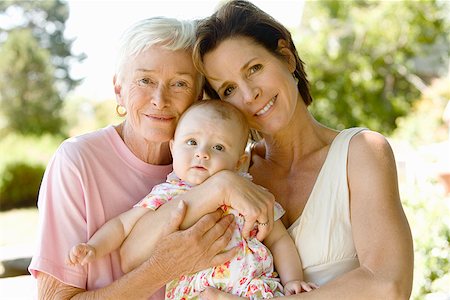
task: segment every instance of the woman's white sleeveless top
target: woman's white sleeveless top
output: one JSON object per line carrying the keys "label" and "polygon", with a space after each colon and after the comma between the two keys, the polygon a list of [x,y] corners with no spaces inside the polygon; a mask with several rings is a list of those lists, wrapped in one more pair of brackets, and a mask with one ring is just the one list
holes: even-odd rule
{"label": "woman's white sleeveless top", "polygon": [[366,128],[350,128],[340,132],[333,141],[302,214],[288,229],[288,231],[295,243],[303,265],[305,280],[322,285],[344,273],[359,267],[359,262],[355,248],[352,235],[350,215],[349,194],[347,176],[347,157],[350,139]]}

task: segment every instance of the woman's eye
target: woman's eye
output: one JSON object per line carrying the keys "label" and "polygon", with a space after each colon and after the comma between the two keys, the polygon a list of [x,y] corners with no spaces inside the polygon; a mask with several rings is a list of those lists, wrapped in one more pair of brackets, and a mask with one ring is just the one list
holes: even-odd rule
{"label": "woman's eye", "polygon": [[176,87],[186,87],[187,85],[188,84],[184,81],[176,81],[173,85]]}
{"label": "woman's eye", "polygon": [[196,142],[194,139],[191,139],[187,140],[186,144],[187,142],[187,145],[193,146],[198,144]]}
{"label": "woman's eye", "polygon": [[251,66],[249,70],[249,75],[250,75],[260,70],[261,68],[262,70],[262,66],[261,64],[258,64]]}
{"label": "woman's eye", "polygon": [[223,91],[223,95],[224,97],[228,97],[232,92],[234,89],[233,87],[228,87],[224,90]]}
{"label": "woman's eye", "polygon": [[141,78],[143,79],[138,79],[137,82],[138,85],[141,86],[149,86],[147,85],[151,84],[151,80],[148,78]]}
{"label": "woman's eye", "polygon": [[218,144],[218,145],[213,146],[213,149],[220,151],[224,151],[225,147],[222,145]]}

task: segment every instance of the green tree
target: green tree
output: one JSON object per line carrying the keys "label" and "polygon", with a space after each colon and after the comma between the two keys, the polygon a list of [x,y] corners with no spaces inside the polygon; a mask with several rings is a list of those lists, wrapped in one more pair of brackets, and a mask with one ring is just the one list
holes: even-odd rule
{"label": "green tree", "polygon": [[38,43],[31,33],[30,29],[17,29],[10,32],[6,41],[2,46],[0,50],[0,101],[3,113],[8,121],[9,128],[14,130],[23,134],[32,134],[39,135],[44,132],[55,133],[60,133],[63,123],[60,114],[62,102],[58,92],[56,89],[53,74],[53,68],[49,62],[49,54],[47,50],[39,47]]}
{"label": "green tree", "polygon": [[48,62],[52,64],[57,85],[57,87],[62,96],[74,88],[81,81],[72,78],[70,74],[70,67],[71,63],[80,61],[86,58],[84,54],[73,55],[71,48],[73,40],[70,40],[64,37],[65,24],[69,16],[69,8],[67,2],[58,0],[25,1],[21,0],[2,0],[0,3],[0,16],[9,22],[2,22],[0,26],[1,31],[0,38],[0,44],[5,41],[11,30],[22,28],[28,28],[39,43],[39,46],[49,51],[51,60]]}
{"label": "green tree", "polygon": [[436,77],[447,71],[450,46],[449,39],[450,28],[448,18],[449,13],[448,2],[441,1],[308,1],[305,6],[302,29],[297,32],[298,50],[306,62],[314,100],[311,110],[318,120],[332,127],[340,129],[353,126],[364,126],[389,134],[395,127],[397,118],[407,114],[413,102],[419,98],[420,92],[432,77]]}

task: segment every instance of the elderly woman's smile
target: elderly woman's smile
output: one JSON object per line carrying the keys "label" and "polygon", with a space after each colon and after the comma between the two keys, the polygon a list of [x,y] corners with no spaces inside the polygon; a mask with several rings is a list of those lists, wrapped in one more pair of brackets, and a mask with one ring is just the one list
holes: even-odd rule
{"label": "elderly woman's smile", "polygon": [[[130,132],[127,127],[137,134],[132,137],[141,140],[138,142],[165,143],[172,138],[177,122],[182,113],[197,99],[200,91],[198,81],[199,75],[194,66],[189,51],[181,50],[173,51],[157,45],[147,48],[131,58],[124,68],[122,81],[115,85],[119,87],[119,103],[125,107],[128,113],[124,125],[124,132]],[[133,143],[138,141],[130,141],[128,136],[127,141]]]}

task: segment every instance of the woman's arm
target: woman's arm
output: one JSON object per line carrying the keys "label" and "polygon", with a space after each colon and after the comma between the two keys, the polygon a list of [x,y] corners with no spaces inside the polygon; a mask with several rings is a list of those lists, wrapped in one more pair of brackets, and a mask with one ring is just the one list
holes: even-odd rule
{"label": "woman's arm", "polygon": [[[231,206],[245,216],[248,236],[251,228],[257,220],[263,223],[272,220],[268,226],[260,226],[259,239],[263,239],[270,230],[273,225],[273,209],[274,199],[273,195],[263,188],[238,175],[234,172],[228,171],[221,171],[210,178],[200,185],[196,186],[186,193],[167,203],[155,211],[150,211],[140,218],[123,244],[121,248],[122,269],[127,272],[135,268],[147,259],[151,251],[161,237],[162,236],[169,233],[166,229],[166,221],[172,210],[177,206],[179,201],[184,201],[187,205],[187,210],[186,217],[180,228],[185,228],[189,226],[206,214],[216,211],[220,206],[224,205]],[[148,228],[152,228],[152,235],[148,235]],[[213,264],[203,266],[205,268],[215,265]],[[139,248],[132,246],[137,244],[141,246]],[[217,213],[221,213],[220,209]]]}
{"label": "woman's arm", "polygon": [[355,136],[350,143],[348,158],[348,179],[350,194],[352,232],[357,253],[360,263],[360,267],[347,273],[311,292],[293,296],[302,298],[327,299],[333,298],[344,299],[409,299],[412,287],[413,263],[413,249],[411,232],[400,201],[397,179],[395,160],[389,144],[383,136],[377,133],[365,131]]}
{"label": "woman's arm", "polygon": [[[360,263],[360,267],[343,275],[313,291],[284,297],[285,299],[409,299],[412,287],[413,263],[413,250],[411,232],[399,198],[395,160],[389,144],[383,136],[374,132],[362,132],[353,138],[350,144],[348,159],[348,179],[351,203],[351,220],[354,241]],[[202,299],[236,299],[234,297],[215,289],[211,288],[202,293]]]}
{"label": "woman's arm", "polygon": [[172,213],[166,221],[166,226],[171,229],[172,233],[163,237],[155,247],[147,260],[134,270],[117,280],[107,287],[93,291],[87,291],[67,285],[50,275],[40,272],[38,276],[38,291],[39,299],[135,299],[146,299],[167,282],[191,270],[197,270],[198,266],[208,265],[212,262],[219,264],[228,261],[236,254],[232,251],[218,254],[228,243],[232,235],[232,218],[220,218],[221,214],[211,214],[202,219],[190,228],[182,231],[177,230],[187,211],[183,201]]}

